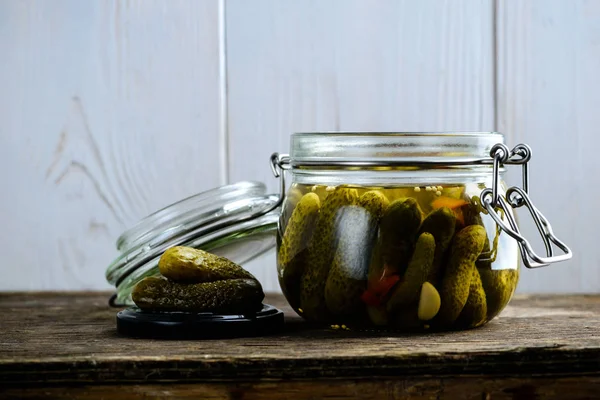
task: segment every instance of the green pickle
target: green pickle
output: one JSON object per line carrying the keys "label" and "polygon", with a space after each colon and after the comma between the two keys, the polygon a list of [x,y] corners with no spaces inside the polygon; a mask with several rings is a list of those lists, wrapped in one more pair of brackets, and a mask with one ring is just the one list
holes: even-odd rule
{"label": "green pickle", "polygon": [[132,292],[132,299],[140,309],[153,311],[219,312],[238,313],[248,311],[254,311],[260,309],[264,294],[260,284],[253,275],[228,259],[195,248],[180,246],[170,248],[164,252],[159,261],[159,270],[162,276],[147,277],[138,283]]}
{"label": "green pickle", "polygon": [[[519,269],[493,269],[493,260],[497,251],[495,241],[492,241],[492,247],[488,238],[484,244],[481,257],[484,258],[476,261],[476,266],[480,275],[486,298],[487,310],[487,321],[498,315],[510,300],[516,288],[519,277]],[[466,225],[478,225],[483,226],[483,221],[481,215],[482,207],[478,196],[473,196],[463,208]],[[517,257],[515,263],[519,263]]]}
{"label": "green pickle", "polygon": [[375,218],[377,224],[386,210],[389,205],[389,201],[387,197],[379,191],[375,190],[371,190],[366,192],[359,197],[358,201],[358,205],[364,208]]}
{"label": "green pickle", "polygon": [[381,247],[382,256],[384,267],[388,268],[399,273],[403,273],[407,266],[413,251],[414,245],[416,241],[416,235],[422,220],[422,213],[417,202],[414,198],[400,198],[391,203],[382,217],[380,225]]}
{"label": "green pickle", "polygon": [[260,283],[254,279],[233,279],[199,283],[181,283],[172,281],[162,277],[148,277],[141,281],[133,290],[132,297],[136,305],[144,310],[165,311],[211,312],[234,313],[259,309],[264,296]]}
{"label": "green pickle", "polygon": [[233,279],[255,279],[253,275],[246,271],[240,266],[225,258],[200,250],[188,247],[180,246],[176,246],[165,251],[161,257],[158,264],[161,275],[175,282],[184,283],[195,283]]}
{"label": "green pickle", "polygon": [[464,228],[456,234],[451,245],[449,259],[446,268],[441,286],[440,297],[441,295],[441,307],[438,315],[442,324],[449,325],[456,321],[466,303],[469,296],[470,288],[476,261],[482,251],[484,243],[486,239],[486,231],[482,226],[476,225],[472,225]]}
{"label": "green pickle", "polygon": [[482,325],[487,320],[487,307],[486,294],[484,291],[480,275],[476,268],[472,271],[472,277],[467,301],[457,320],[457,324],[459,327],[470,328]]}
{"label": "green pickle", "polygon": [[404,306],[413,303],[418,299],[423,283],[426,282],[431,274],[436,246],[435,239],[432,234],[425,232],[420,235],[408,267],[400,284],[396,287],[387,303],[387,311],[391,313],[400,309]]}
{"label": "green pickle", "polygon": [[432,264],[426,280],[430,282],[437,288],[441,278],[443,258],[454,236],[456,223],[456,217],[453,211],[446,207],[442,207],[430,213],[424,220],[419,230],[420,234],[427,232],[433,235],[435,239],[435,252]]}
{"label": "green pickle", "polygon": [[490,320],[500,313],[510,300],[516,288],[519,277],[519,269],[513,269],[493,270],[489,268],[483,267],[477,264],[478,269],[486,296],[487,306],[487,319]]}
{"label": "green pickle", "polygon": [[457,319],[467,301],[475,268],[475,262],[481,253],[486,239],[486,233],[484,228],[479,225],[471,225],[464,228],[456,234],[450,248],[450,254],[442,282],[440,294],[442,299],[442,303],[439,314],[440,319],[443,324],[451,324]]}
{"label": "green pickle", "polygon": [[374,239],[376,238],[378,224],[382,214],[388,204],[387,198],[378,191],[370,191],[363,194],[358,200],[358,205],[345,207],[340,211],[336,225],[338,232],[338,244],[327,280],[325,290],[325,299],[328,310],[332,315],[351,317],[356,314],[362,316],[365,306],[360,297],[366,288],[368,271]]}
{"label": "green pickle", "polygon": [[[278,275],[283,292],[292,307],[305,319],[328,324],[343,324],[352,328],[375,327],[404,330],[443,329],[467,329],[481,326],[500,313],[513,295],[519,277],[517,247],[498,246],[498,234],[489,237],[484,224],[495,224],[479,201],[480,186],[476,184],[441,186],[397,187],[374,187],[311,185],[293,183],[294,195],[287,198],[278,241]],[[503,270],[494,269],[497,257],[502,257]],[[514,265],[505,264],[515,252]]]}
{"label": "green pickle", "polygon": [[338,229],[338,244],[326,282],[325,289],[325,303],[330,314],[335,317],[356,315],[364,304],[360,301],[360,296],[366,288],[368,270],[372,241],[376,232],[376,227],[370,214],[363,208],[359,206],[349,206],[343,208],[338,215],[339,222],[335,225]]}
{"label": "green pickle", "polygon": [[319,211],[320,207],[320,198],[314,193],[310,192],[302,196],[294,209],[288,222],[279,249],[278,256],[278,260],[280,267],[279,280],[281,288],[292,307],[297,309],[300,305],[300,292],[299,283],[306,265],[306,258],[308,243],[312,234]]}
{"label": "green pickle", "polygon": [[309,244],[305,271],[300,282],[300,302],[302,316],[312,321],[327,321],[329,316],[325,300],[325,287],[330,268],[338,241],[338,233],[335,225],[338,220],[337,216],[344,207],[354,205],[359,197],[356,189],[339,187],[329,193],[323,202],[316,224],[315,230]]}

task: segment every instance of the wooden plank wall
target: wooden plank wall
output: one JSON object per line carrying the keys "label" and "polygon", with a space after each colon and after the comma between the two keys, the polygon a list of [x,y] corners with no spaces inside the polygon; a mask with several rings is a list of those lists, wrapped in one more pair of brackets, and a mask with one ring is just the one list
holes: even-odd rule
{"label": "wooden plank wall", "polygon": [[[598,192],[593,143],[600,102],[600,2],[580,0],[440,0],[318,1],[266,0],[76,1],[8,0],[0,3],[0,180],[3,189],[0,201],[2,268],[1,290],[30,289],[105,289],[104,269],[116,254],[113,243],[120,232],[151,211],[189,195],[226,182],[261,180],[277,188],[266,162],[272,151],[288,151],[290,132],[314,130],[499,130],[506,133],[508,143],[526,142],[534,146],[533,198],[576,252],[574,261],[542,271],[524,271],[520,291],[600,291],[600,252],[592,242],[600,216],[588,207]],[[246,265],[270,291],[277,289],[273,253]]]}
{"label": "wooden plank wall", "polygon": [[136,1],[10,0],[0,2],[0,88],[0,138],[1,142],[0,173],[3,191],[0,200],[1,241],[3,277],[0,284],[1,289],[87,289],[108,287],[104,280],[104,269],[115,255],[114,241],[122,231],[150,212],[190,194],[219,185],[223,160],[219,160],[219,46],[218,3],[213,1]]}

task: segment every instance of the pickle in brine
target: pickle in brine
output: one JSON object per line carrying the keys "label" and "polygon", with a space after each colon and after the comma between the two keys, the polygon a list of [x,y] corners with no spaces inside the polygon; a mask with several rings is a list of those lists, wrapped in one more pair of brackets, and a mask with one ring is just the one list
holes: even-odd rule
{"label": "pickle in brine", "polygon": [[337,216],[343,208],[355,204],[358,198],[358,193],[356,189],[344,187],[337,187],[323,200],[321,210],[317,219],[316,226],[308,247],[306,270],[301,279],[300,294],[300,303],[302,310],[302,315],[307,319],[315,321],[327,321],[329,315],[325,301],[325,287],[330,268],[337,246],[338,230],[336,226]]}
{"label": "pickle in brine", "polygon": [[451,244],[449,258],[443,278],[440,291],[441,301],[441,306],[438,316],[441,323],[447,325],[452,324],[458,317],[465,305],[469,296],[470,288],[476,261],[482,250],[487,237],[485,229],[481,226],[477,225],[472,225],[464,228],[456,234]]}
{"label": "pickle in brine", "polygon": [[370,260],[379,220],[388,202],[386,197],[378,191],[368,191],[359,198],[357,206],[348,206],[340,211],[336,225],[338,233],[338,244],[327,280],[325,291],[325,299],[329,312],[336,316],[358,316],[364,308],[361,297],[366,288],[367,277]]}
{"label": "pickle in brine", "polygon": [[474,269],[467,301],[456,322],[458,327],[468,328],[478,327],[487,321],[487,306],[486,295],[484,291],[480,275],[476,267]]}
{"label": "pickle in brine", "polygon": [[320,198],[314,193],[310,192],[303,195],[294,209],[288,222],[283,236],[281,242],[278,254],[278,261],[280,268],[279,281],[286,298],[292,307],[296,309],[300,306],[300,283],[302,275],[306,267],[306,258],[308,243],[313,232],[320,208]]}
{"label": "pickle in brine", "polygon": [[408,264],[417,238],[417,233],[422,221],[422,213],[417,202],[414,198],[404,198],[393,201],[388,207],[386,211],[381,218],[380,229],[381,251],[384,267],[389,269],[402,275]]}
{"label": "pickle in brine", "polygon": [[419,236],[411,259],[405,273],[400,282],[393,291],[387,303],[387,308],[388,312],[392,313],[411,303],[415,303],[418,299],[423,284],[428,280],[434,260],[434,256],[436,248],[435,240],[432,234],[425,232]]}
{"label": "pickle in brine", "polygon": [[439,284],[442,274],[442,264],[444,260],[444,256],[451,242],[455,232],[456,220],[455,213],[450,209],[446,207],[442,207],[431,212],[424,220],[419,230],[420,234],[427,232],[433,235],[435,239],[435,252],[431,268],[426,280],[439,288]]}
{"label": "pickle in brine", "polygon": [[[486,297],[487,307],[487,319],[490,320],[500,313],[510,300],[516,289],[519,276],[519,271],[517,268],[513,269],[492,270],[489,265],[482,267],[478,261],[477,266],[482,282]],[[490,263],[483,263],[484,265]]]}

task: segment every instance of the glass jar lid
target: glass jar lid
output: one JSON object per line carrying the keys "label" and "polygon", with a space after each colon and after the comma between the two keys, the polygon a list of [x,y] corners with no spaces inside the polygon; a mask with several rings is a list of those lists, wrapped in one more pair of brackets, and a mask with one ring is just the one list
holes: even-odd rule
{"label": "glass jar lid", "polygon": [[117,248],[121,253],[109,266],[106,272],[106,280],[117,287],[117,293],[110,302],[114,304],[128,305],[132,304],[130,297],[133,288],[142,278],[158,274],[158,261],[163,252],[170,247],[181,245],[205,250],[226,257],[239,264],[247,262],[275,246],[275,236],[279,214],[280,196],[266,193],[266,185],[256,182],[240,182],[200,193],[166,207],[146,217],[121,235],[117,241]]}

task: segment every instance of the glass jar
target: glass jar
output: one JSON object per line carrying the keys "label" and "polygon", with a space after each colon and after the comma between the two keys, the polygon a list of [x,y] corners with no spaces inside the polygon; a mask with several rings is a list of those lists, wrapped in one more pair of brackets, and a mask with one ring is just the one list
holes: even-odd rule
{"label": "glass jar", "polygon": [[[519,279],[520,249],[527,267],[534,267],[569,258],[570,250],[554,236],[547,221],[530,202],[527,193],[527,166],[531,153],[527,146],[521,145],[510,151],[503,143],[503,135],[496,133],[299,133],[292,135],[290,156],[273,155],[276,175],[284,176],[277,168],[289,170],[291,182],[286,191],[278,226],[277,249],[278,278],[285,297],[297,313],[307,320],[341,327],[368,328],[376,327],[403,330],[442,329],[463,329],[481,326],[499,314],[512,297]],[[548,257],[538,257],[520,233],[512,209],[524,205],[530,210],[546,244]],[[523,165],[523,188],[507,188],[502,179],[505,164]],[[566,253],[553,257],[552,242]]]}

